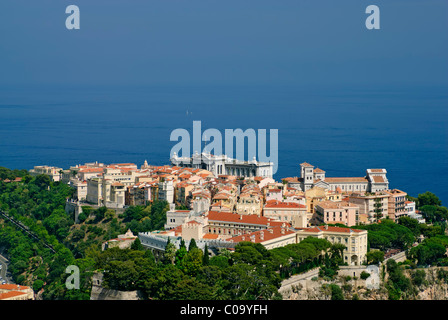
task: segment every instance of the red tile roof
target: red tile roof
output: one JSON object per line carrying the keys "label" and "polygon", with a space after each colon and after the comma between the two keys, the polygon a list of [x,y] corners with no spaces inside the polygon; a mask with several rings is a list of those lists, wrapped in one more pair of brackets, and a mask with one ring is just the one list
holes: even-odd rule
{"label": "red tile roof", "polygon": [[[269,223],[271,226],[278,225],[282,225],[282,222],[265,217],[256,215],[245,215],[227,212],[208,211],[208,222],[214,221],[231,222],[235,223],[248,224],[262,225],[267,226]],[[286,226],[291,226],[287,223],[285,223]]]}
{"label": "red tile roof", "polygon": [[274,200],[270,200],[266,202],[265,208],[306,208],[306,206],[295,202],[286,202]]}
{"label": "red tile roof", "polygon": [[314,167],[314,166],[306,162],[304,162],[299,165],[301,166],[310,167]]}
{"label": "red tile roof", "polygon": [[384,183],[385,181],[383,177],[381,176],[372,176],[373,179],[375,183]]}
{"label": "red tile roof", "polygon": [[256,243],[260,243],[284,236],[293,234],[296,232],[286,228],[282,228],[278,226],[270,227],[265,230],[257,231],[241,235],[235,236],[231,238],[227,239],[227,241],[234,242],[248,241],[252,241]]}
{"label": "red tile roof", "polygon": [[206,234],[202,236],[204,237],[202,238],[207,239],[216,239],[220,236],[217,234]]}
{"label": "red tile roof", "polygon": [[364,230],[356,229],[339,227],[331,226],[326,226],[328,227],[322,226],[314,226],[316,227],[304,228],[299,228],[297,229],[306,232],[308,232],[312,233],[329,231],[330,232],[338,232],[347,233],[354,232],[358,233],[366,231]]}
{"label": "red tile roof", "polygon": [[8,291],[10,292],[0,293],[0,300],[5,300],[14,297],[24,295],[28,294],[27,293],[16,291]]}
{"label": "red tile roof", "polygon": [[27,286],[22,286],[15,284],[3,284],[1,285],[0,286],[0,290],[26,290],[31,288]]}
{"label": "red tile roof", "polygon": [[359,182],[363,182],[367,183],[369,181],[364,177],[326,177],[325,180],[325,182],[332,183],[346,183]]}

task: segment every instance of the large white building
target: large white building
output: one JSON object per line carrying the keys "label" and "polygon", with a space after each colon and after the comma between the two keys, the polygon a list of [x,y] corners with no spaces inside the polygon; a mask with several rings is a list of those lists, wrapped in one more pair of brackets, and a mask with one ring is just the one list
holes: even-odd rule
{"label": "large white building", "polygon": [[45,175],[49,176],[51,180],[56,182],[61,180],[63,168],[44,165],[42,166],[36,166],[32,169],[29,170],[30,175],[35,176],[41,175]]}
{"label": "large white building", "polygon": [[338,243],[345,245],[346,248],[343,252],[343,260],[349,265],[360,265],[364,262],[366,258],[368,239],[368,230],[363,230],[348,228],[337,227],[325,225],[323,226],[319,226],[308,228],[299,229],[296,233],[297,238],[296,243],[298,243],[310,236],[312,237],[329,240],[328,241],[333,244]]}
{"label": "large white building", "polygon": [[98,175],[87,180],[87,190],[86,201],[96,205],[104,205],[110,207],[122,208],[125,204],[125,196],[126,188],[135,184],[136,178],[144,174],[131,167],[128,168],[124,167],[105,167],[103,173]]}
{"label": "large white building", "polygon": [[183,167],[188,167],[208,170],[216,176],[223,175],[229,175],[250,177],[254,177],[256,176],[272,178],[273,176],[273,162],[260,162],[255,159],[249,161],[245,161],[233,159],[224,155],[215,155],[208,153],[202,153],[200,154],[196,153],[191,157],[178,157],[175,152],[170,160],[173,165]]}
{"label": "large white building", "polygon": [[387,173],[386,169],[367,169],[365,177],[326,177],[325,171],[319,168],[316,168],[310,164],[305,162],[300,164],[300,178],[297,178],[295,181],[289,182],[289,186],[302,191],[306,191],[314,187],[320,187],[334,191],[339,190],[344,193],[361,192],[374,192],[387,190],[390,185],[386,176]]}
{"label": "large white building", "polygon": [[174,188],[173,181],[171,180],[166,180],[158,183],[158,200],[165,201],[166,201],[170,204],[174,203]]}

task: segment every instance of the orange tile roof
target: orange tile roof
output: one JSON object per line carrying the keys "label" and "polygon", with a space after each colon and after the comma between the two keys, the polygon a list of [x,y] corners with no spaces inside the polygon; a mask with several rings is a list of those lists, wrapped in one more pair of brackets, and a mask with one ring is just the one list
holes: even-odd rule
{"label": "orange tile roof", "polygon": [[295,202],[287,202],[274,200],[270,200],[266,202],[265,208],[306,208],[306,206]]}
{"label": "orange tile roof", "polygon": [[202,224],[194,220],[191,220],[185,223],[188,224],[199,225]]}
{"label": "orange tile roof", "polygon": [[343,183],[360,182],[368,182],[366,178],[364,177],[326,177],[325,180],[325,182],[332,183]]}
{"label": "orange tile roof", "polygon": [[386,193],[393,195],[406,195],[406,192],[402,191],[398,189],[395,189],[391,190],[385,190]]}
{"label": "orange tile roof", "polygon": [[288,177],[280,179],[283,181],[290,182],[296,182],[300,181],[300,178],[296,177]]}
{"label": "orange tile roof", "polygon": [[[278,225],[282,225],[282,222],[265,217],[256,215],[245,215],[227,212],[208,211],[208,220],[209,222],[213,221],[232,222],[236,223],[249,224],[262,225],[267,226],[269,223],[271,226]],[[289,227],[290,226],[288,223],[284,223]]]}
{"label": "orange tile roof", "polygon": [[230,194],[220,193],[216,194],[213,198],[215,200],[228,199],[230,198]]}
{"label": "orange tile roof", "polygon": [[306,162],[304,162],[299,165],[301,166],[310,167],[314,167],[314,166]]}
{"label": "orange tile roof", "polygon": [[[280,228],[282,227],[277,226],[273,227],[269,227],[268,229],[235,236],[226,240],[231,242],[252,241],[252,240],[256,243],[261,243],[267,241],[287,235],[295,234],[295,231],[290,230],[286,228]],[[282,234],[282,229],[284,230]]]}
{"label": "orange tile roof", "polygon": [[374,182],[379,183],[384,183],[385,181],[383,177],[381,176],[372,176],[372,177],[374,181]]}
{"label": "orange tile roof", "polygon": [[15,284],[3,284],[1,285],[0,286],[0,290],[26,290],[31,288],[27,286],[23,286]]}
{"label": "orange tile roof", "polygon": [[308,232],[312,233],[329,231],[330,232],[338,232],[347,233],[354,232],[358,233],[366,231],[367,230],[357,229],[347,228],[331,226],[327,226],[327,228],[324,227],[326,226],[314,226],[316,227],[304,228],[299,228],[297,229],[306,232]]}
{"label": "orange tile roof", "polygon": [[324,200],[326,201],[322,201],[315,205],[325,209],[341,209],[347,207],[358,207],[357,205],[350,203],[346,201],[335,202],[330,200]]}
{"label": "orange tile roof", "polygon": [[204,236],[203,234],[203,239],[216,239],[220,236],[217,234],[205,234]]}
{"label": "orange tile roof", "polygon": [[136,164],[132,163],[114,163],[116,164],[111,164],[111,166],[136,166]]}
{"label": "orange tile roof", "polygon": [[95,173],[99,172],[103,172],[104,168],[87,168],[79,170],[80,173],[86,173],[91,172]]}
{"label": "orange tile roof", "polygon": [[27,293],[16,291],[8,291],[10,292],[0,293],[0,300],[5,300],[14,297],[24,295],[28,294]]}

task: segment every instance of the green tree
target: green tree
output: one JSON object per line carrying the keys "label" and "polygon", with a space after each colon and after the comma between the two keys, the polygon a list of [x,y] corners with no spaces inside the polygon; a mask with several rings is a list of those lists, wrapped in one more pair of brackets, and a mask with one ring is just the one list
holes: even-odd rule
{"label": "green tree", "polygon": [[51,180],[49,176],[47,175],[42,174],[35,177],[34,184],[41,189],[47,188],[50,187],[51,183]]}
{"label": "green tree", "polygon": [[441,206],[441,201],[436,195],[431,192],[427,191],[427,192],[418,195],[417,202],[419,208],[427,205],[432,206]]}
{"label": "green tree", "polygon": [[426,265],[434,263],[439,259],[445,256],[446,250],[446,243],[444,246],[444,242],[440,240],[435,237],[429,238],[424,240],[421,244],[417,246],[412,248],[409,252],[409,259],[417,260],[419,265]]}
{"label": "green tree", "polygon": [[204,250],[202,265],[203,263],[203,266],[208,266],[210,264],[210,260],[209,256],[208,247],[206,243]]}
{"label": "green tree", "polygon": [[366,272],[367,271],[362,271],[360,277],[361,279],[365,280],[370,277],[370,273]]}
{"label": "green tree", "polygon": [[193,237],[190,241],[188,249],[188,251],[190,251],[194,248],[198,248],[196,242],[194,238]]}
{"label": "green tree", "polygon": [[384,252],[379,250],[374,250],[367,252],[366,255],[367,264],[378,264],[384,261]]}
{"label": "green tree", "polygon": [[132,250],[136,250],[143,251],[145,250],[139,238],[136,238],[132,244],[131,247]]}
{"label": "green tree", "polygon": [[202,249],[201,251],[198,247],[190,249],[185,257],[185,273],[191,276],[195,276],[202,266],[203,254]]}
{"label": "green tree", "polygon": [[169,238],[163,254],[163,262],[167,264],[174,264],[175,254],[177,250],[176,249],[175,245],[172,243],[171,242]]}
{"label": "green tree", "polygon": [[43,286],[44,285],[44,281],[39,279],[35,281],[34,280],[33,287],[34,292],[38,292]]}
{"label": "green tree", "polygon": [[399,224],[404,226],[411,230],[415,236],[421,235],[420,234],[421,230],[420,229],[420,224],[418,220],[411,218],[407,216],[403,216],[399,218],[398,221]]}
{"label": "green tree", "polygon": [[425,282],[426,277],[426,273],[425,270],[416,270],[415,272],[411,274],[412,283],[416,286],[418,287],[424,284]]}
{"label": "green tree", "polygon": [[331,300],[344,300],[344,296],[342,290],[338,285],[334,284],[330,284],[331,294]]}
{"label": "green tree", "polygon": [[410,289],[411,285],[410,280],[404,275],[402,270],[395,260],[389,259],[386,264],[387,268],[388,275],[389,275],[386,285],[389,295],[389,299],[394,300],[398,300]]}
{"label": "green tree", "polygon": [[185,245],[185,242],[183,242],[180,246],[180,248],[176,251],[175,256],[175,265],[180,269],[183,271],[185,271],[186,267],[185,266],[185,257],[187,256],[188,252]]}

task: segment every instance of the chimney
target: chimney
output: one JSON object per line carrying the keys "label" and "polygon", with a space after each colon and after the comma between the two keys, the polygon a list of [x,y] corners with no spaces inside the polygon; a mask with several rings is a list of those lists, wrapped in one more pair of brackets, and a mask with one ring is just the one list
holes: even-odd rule
{"label": "chimney", "polygon": [[260,233],[260,238],[263,242],[264,240],[264,233],[262,230]]}
{"label": "chimney", "polygon": [[280,233],[285,234],[285,230],[282,226],[281,231],[282,232]]}
{"label": "chimney", "polygon": [[240,213],[239,219],[242,220],[243,219],[243,215],[241,214]]}
{"label": "chimney", "polygon": [[326,223],[325,228],[325,230],[328,230],[328,225]]}

